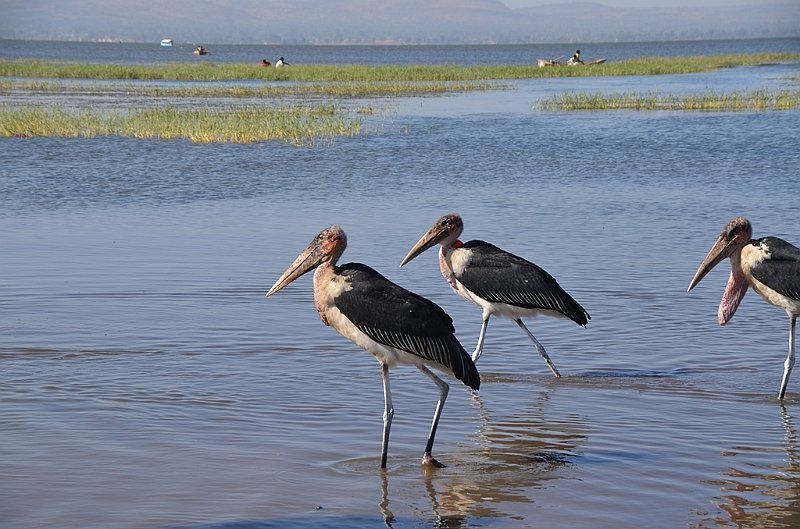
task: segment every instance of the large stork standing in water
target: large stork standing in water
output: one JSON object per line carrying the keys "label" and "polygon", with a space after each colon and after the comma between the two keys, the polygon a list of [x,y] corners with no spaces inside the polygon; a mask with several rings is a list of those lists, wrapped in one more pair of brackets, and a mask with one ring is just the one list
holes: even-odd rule
{"label": "large stork standing in water", "polygon": [[474,240],[463,244],[458,238],[463,230],[463,222],[459,214],[448,214],[438,220],[434,225],[416,244],[402,261],[401,267],[431,247],[440,244],[439,261],[441,273],[456,293],[480,306],[483,310],[483,321],[477,345],[472,357],[476,363],[481,355],[489,319],[492,315],[513,319],[531,340],[556,377],[561,377],[542,345],[521,321],[522,317],[533,317],[541,314],[567,318],[584,327],[590,318],[588,312],[563,289],[551,275],[538,266],[484,241]]}
{"label": "large stork standing in water", "polygon": [[731,272],[718,312],[719,325],[725,325],[733,317],[749,286],[767,302],[786,311],[790,319],[789,340],[789,352],[784,364],[784,372],[778,397],[783,400],[791,372],[795,362],[794,339],[796,320],[800,312],[800,249],[782,239],[775,237],[766,237],[756,240],[752,239],[752,225],[745,217],[737,217],[726,225],[718,239],[697,271],[688,288],[689,292],[713,268],[725,258],[730,258]]}
{"label": "large stork standing in water", "polygon": [[474,390],[479,390],[480,378],[473,361],[454,335],[452,320],[438,305],[393,283],[368,266],[357,263],[336,265],[347,244],[345,233],[339,226],[332,226],[319,233],[309,245],[276,282],[265,296],[270,296],[314,268],[314,300],[319,315],[323,323],[332,327],[345,337],[374,355],[381,365],[384,389],[385,405],[381,468],[386,468],[389,436],[394,409],[392,403],[389,379],[389,368],[399,363],[414,365],[432,380],[439,389],[439,397],[423,458],[423,464],[440,467],[444,466],[433,458],[431,453],[438,424],[449,386],[428,368],[433,367],[452,375]]}

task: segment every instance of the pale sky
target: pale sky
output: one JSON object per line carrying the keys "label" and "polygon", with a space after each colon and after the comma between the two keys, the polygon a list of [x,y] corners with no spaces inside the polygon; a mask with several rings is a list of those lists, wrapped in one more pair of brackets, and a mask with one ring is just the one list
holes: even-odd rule
{"label": "pale sky", "polygon": [[[765,4],[784,3],[785,0],[499,0],[510,8],[514,9],[522,7],[536,6],[550,4],[558,4],[584,2],[599,3],[611,7],[623,7],[627,8],[638,7],[681,7],[685,6],[696,7],[722,6],[729,5],[754,5]],[[800,9],[800,1],[798,1],[798,9]]]}

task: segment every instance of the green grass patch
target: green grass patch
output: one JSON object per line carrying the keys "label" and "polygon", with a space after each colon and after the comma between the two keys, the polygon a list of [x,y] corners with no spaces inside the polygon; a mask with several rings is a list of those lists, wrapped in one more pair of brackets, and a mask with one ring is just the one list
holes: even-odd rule
{"label": "green grass patch", "polygon": [[497,80],[558,77],[642,75],[676,74],[708,71],[726,67],[761,65],[782,62],[800,62],[800,53],[762,53],[668,58],[643,58],[592,65],[568,66],[562,65],[539,68],[532,57],[532,65],[479,65],[468,67],[452,65],[371,66],[351,65],[294,65],[282,68],[267,67],[238,63],[177,63],[149,65],[92,64],[88,63],[29,60],[0,61],[0,77],[108,79],[125,80],[169,80],[188,81],[245,80],[312,82],[431,82]]}
{"label": "green grass patch", "polygon": [[129,97],[145,97],[160,98],[179,97],[184,98],[205,97],[264,98],[300,97],[362,98],[369,97],[394,97],[408,95],[432,95],[480,90],[505,89],[509,86],[481,81],[459,81],[413,82],[409,81],[379,82],[294,83],[246,85],[237,84],[195,85],[180,84],[170,85],[163,84],[107,83],[100,82],[84,85],[79,85],[57,81],[24,81],[5,79],[0,81],[0,93],[33,92],[57,94],[78,93],[89,96],[114,94]]}
{"label": "green grass patch", "polygon": [[617,110],[699,110],[703,111],[788,110],[800,108],[800,90],[779,90],[760,89],[723,92],[718,92],[711,90],[705,92],[676,95],[667,95],[654,92],[641,93],[637,92],[605,93],[566,92],[545,98],[534,104],[534,108],[547,111]]}
{"label": "green grass patch", "polygon": [[361,131],[362,122],[360,118],[350,118],[337,111],[336,107],[327,104],[313,107],[285,107],[277,109],[238,106],[227,109],[203,109],[181,110],[173,108],[148,108],[119,111],[78,110],[44,106],[0,107],[0,137],[30,137],[41,136],[74,137],[117,136],[139,138],[184,139],[202,143],[221,142],[244,143],[277,140],[289,142],[296,145],[311,145],[332,140],[337,137],[358,135]]}

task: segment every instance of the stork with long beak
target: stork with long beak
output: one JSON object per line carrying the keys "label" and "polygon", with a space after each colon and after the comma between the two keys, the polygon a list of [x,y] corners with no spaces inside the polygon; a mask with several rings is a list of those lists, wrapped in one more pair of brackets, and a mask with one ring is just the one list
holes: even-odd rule
{"label": "stork with long beak", "polygon": [[521,317],[532,317],[542,314],[569,319],[585,327],[590,317],[587,311],[565,291],[551,275],[537,265],[486,242],[478,240],[462,243],[458,238],[463,230],[463,222],[459,214],[448,214],[438,220],[434,225],[416,244],[402,261],[401,267],[431,247],[440,244],[439,259],[441,273],[456,293],[483,308],[483,321],[477,345],[472,357],[476,363],[482,353],[485,336],[490,316],[506,317],[515,321],[531,340],[556,377],[560,375],[544,348],[523,323]]}
{"label": "stork with long beak", "polygon": [[381,468],[386,468],[390,428],[394,413],[389,380],[389,368],[399,363],[414,365],[434,382],[440,391],[422,463],[438,467],[444,466],[432,457],[431,452],[441,412],[450,387],[428,368],[433,367],[456,378],[472,389],[478,390],[480,383],[479,373],[469,355],[455,337],[452,319],[436,304],[393,283],[368,266],[358,263],[336,264],[346,247],[347,241],[344,231],[339,226],[332,226],[319,233],[309,245],[276,282],[265,296],[271,296],[304,274],[316,268],[313,281],[315,306],[323,323],[332,327],[345,337],[374,355],[381,365],[385,400],[384,424],[381,459]]}
{"label": "stork with long beak", "polygon": [[748,286],[758,293],[768,303],[786,311],[790,319],[789,340],[789,352],[784,364],[784,372],[778,397],[783,400],[792,369],[795,362],[795,334],[796,320],[800,312],[800,249],[782,239],[775,237],[766,237],[756,240],[752,239],[752,225],[745,217],[737,217],[729,222],[697,271],[689,286],[687,291],[691,291],[706,275],[709,271],[726,258],[730,258],[731,272],[718,312],[719,325],[725,325],[731,320],[747,291]]}

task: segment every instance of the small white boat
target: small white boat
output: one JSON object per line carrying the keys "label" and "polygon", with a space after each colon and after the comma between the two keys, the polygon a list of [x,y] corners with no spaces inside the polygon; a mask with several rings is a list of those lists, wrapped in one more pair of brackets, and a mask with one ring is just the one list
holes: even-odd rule
{"label": "small white boat", "polygon": [[173,46],[173,41],[174,40],[165,38],[160,41],[161,46],[169,47]]}

